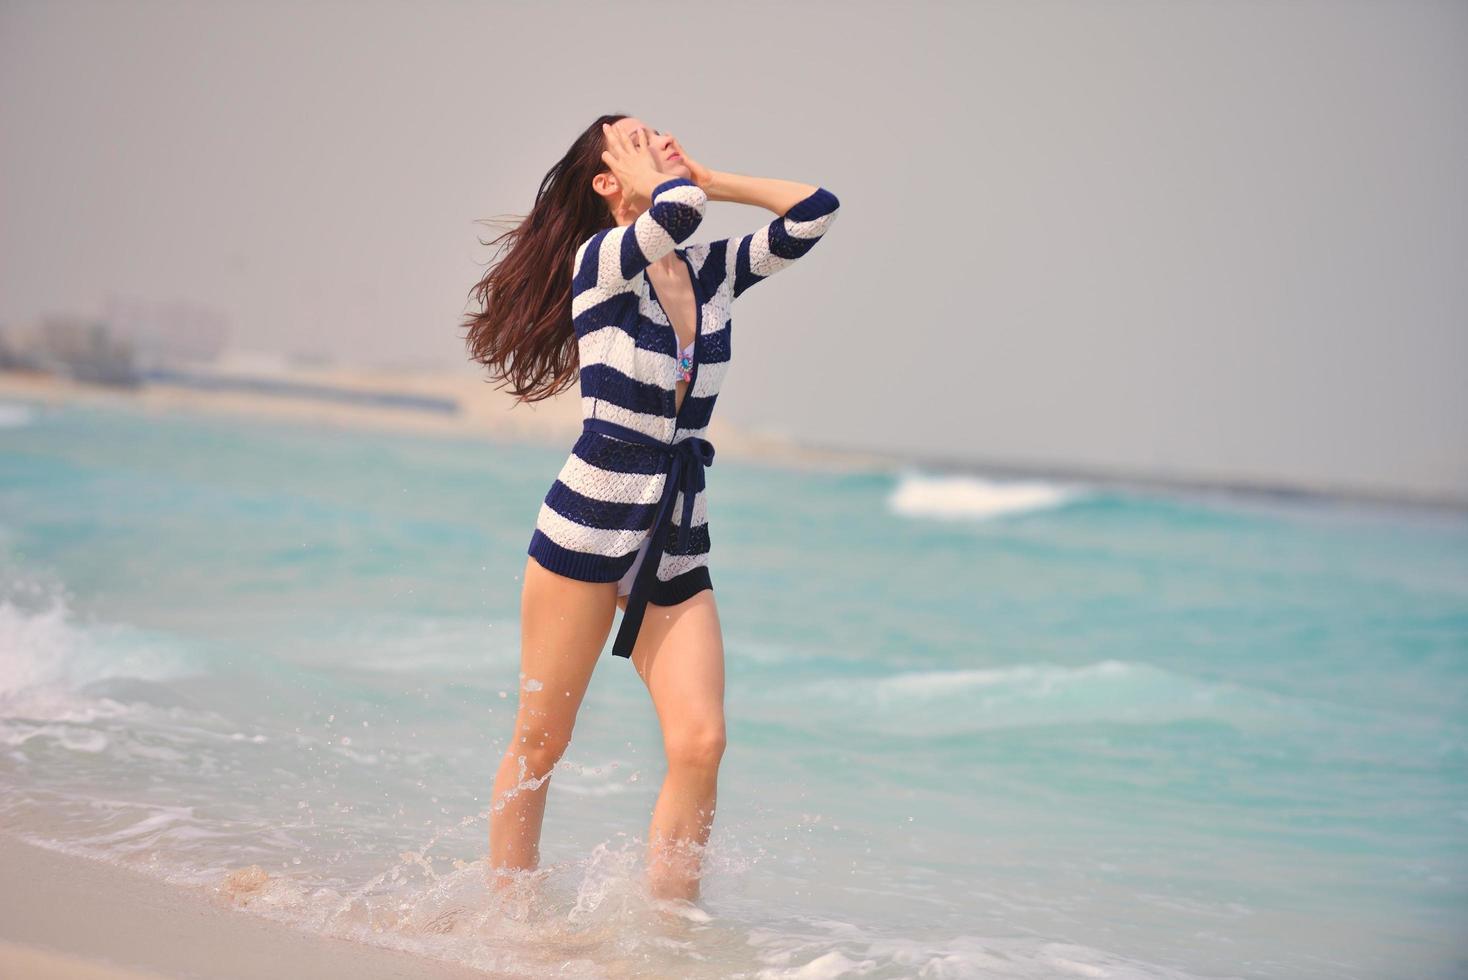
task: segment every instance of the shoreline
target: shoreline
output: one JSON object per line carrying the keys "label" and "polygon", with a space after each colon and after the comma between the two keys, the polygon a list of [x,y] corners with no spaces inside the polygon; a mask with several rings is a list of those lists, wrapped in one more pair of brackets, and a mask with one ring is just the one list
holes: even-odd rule
{"label": "shoreline", "polygon": [[[314,386],[350,394],[391,393],[404,401],[453,401],[459,409],[452,412],[354,401],[150,381],[133,389],[83,382],[49,374],[0,369],[0,397],[60,404],[76,403],[159,414],[223,414],[344,428],[569,447],[581,432],[581,399],[570,391],[536,404],[516,405],[514,399],[473,374],[334,368],[281,370],[243,375],[238,366],[218,372],[220,378],[273,377],[301,387]],[[716,419],[709,426],[709,438],[725,458],[809,471],[898,473],[912,469],[936,476],[975,476],[983,479],[1051,481],[1114,489],[1203,495],[1235,494],[1256,499],[1294,499],[1458,514],[1468,513],[1468,497],[1317,483],[1286,483],[1260,478],[1214,478],[1160,473],[1142,474],[1118,469],[973,460],[916,452],[900,454],[747,431]]]}
{"label": "shoreline", "polygon": [[[51,405],[77,404],[158,414],[223,414],[279,421],[303,422],[330,427],[499,441],[514,441],[569,448],[583,429],[580,396],[569,392],[533,405],[516,405],[513,398],[476,377],[434,373],[317,370],[294,372],[282,376],[303,384],[331,386],[345,392],[380,392],[388,389],[409,397],[452,399],[460,406],[458,412],[426,411],[417,408],[220,388],[214,389],[151,380],[133,388],[95,384],[47,374],[0,369],[0,398],[42,402]],[[806,446],[790,439],[747,431],[715,419],[709,426],[709,440],[728,458],[795,468],[837,472],[891,468],[901,464],[896,456],[875,452]]]}
{"label": "shoreline", "polygon": [[446,980],[486,980],[500,975],[392,949],[304,931],[254,913],[226,906],[206,887],[173,883],[129,867],[50,849],[0,831],[0,866],[6,870],[0,889],[0,976],[46,980],[157,980],[186,977],[202,980],[244,980],[283,975],[302,980],[401,980],[410,976]]}

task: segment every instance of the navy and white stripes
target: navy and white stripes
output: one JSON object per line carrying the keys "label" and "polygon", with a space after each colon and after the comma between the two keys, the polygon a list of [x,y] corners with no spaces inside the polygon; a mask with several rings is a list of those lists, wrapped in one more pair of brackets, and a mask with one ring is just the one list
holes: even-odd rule
{"label": "navy and white stripes", "polygon": [[[598,231],[578,248],[573,259],[572,319],[578,346],[583,417],[609,420],[666,444],[705,436],[730,361],[731,305],[744,291],[798,260],[824,235],[838,213],[839,200],[821,187],[776,219],[746,236],[679,247],[701,224],[708,198],[705,191],[686,178],[673,177],[655,187],[650,206],[630,224]],[[666,458],[658,451],[597,432],[583,431],[542,503],[528,553],[549,570],[584,581],[615,582],[629,569],[653,521],[666,479]],[[673,605],[711,586],[707,565],[710,546],[705,491],[695,492],[686,548],[675,546],[684,503],[681,489],[673,502],[674,526],[669,529],[648,601],[660,605]],[[690,269],[697,312],[693,375],[680,408],[676,410],[678,336],[648,283],[645,268],[673,252]]]}

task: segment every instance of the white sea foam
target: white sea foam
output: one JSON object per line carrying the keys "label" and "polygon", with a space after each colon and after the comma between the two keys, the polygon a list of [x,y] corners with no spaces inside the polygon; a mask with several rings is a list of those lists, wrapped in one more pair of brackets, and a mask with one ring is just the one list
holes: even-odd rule
{"label": "white sea foam", "polygon": [[121,836],[136,832],[152,843],[169,836],[171,844],[211,831],[201,823],[191,829],[174,827],[181,811],[120,799],[119,787],[192,772],[217,771],[218,759],[206,752],[190,751],[198,734],[224,720],[195,708],[167,685],[172,680],[195,672],[170,638],[118,624],[81,621],[63,589],[21,578],[4,581],[6,595],[0,599],[0,745],[5,748],[0,780],[0,825],[25,836],[28,827],[71,842],[89,855],[123,856],[131,847]]}
{"label": "white sea foam", "polygon": [[24,403],[0,402],[0,429],[20,428],[30,425],[34,421],[36,413],[33,407]]}
{"label": "white sea foam", "polygon": [[[129,706],[103,694],[109,683],[129,678],[143,683],[181,677],[193,672],[184,654],[160,638],[121,624],[79,623],[66,596],[62,593],[11,582],[12,596],[0,599],[0,720],[81,724],[129,712]],[[23,741],[38,733],[8,732]]]}
{"label": "white sea foam", "polygon": [[1066,504],[1086,493],[1081,488],[1043,480],[995,480],[972,475],[942,476],[908,471],[901,473],[888,501],[889,509],[900,516],[948,519],[985,520],[1050,509]]}
{"label": "white sea foam", "polygon": [[[901,969],[901,975],[929,978],[984,978],[988,980],[1060,980],[1064,978],[1106,977],[1110,980],[1196,980],[1198,975],[1081,945],[1027,937],[985,937],[958,935],[938,942],[888,938],[859,938],[852,934],[827,939],[816,939],[796,945],[778,941],[769,943],[763,957],[774,965],[756,974],[762,980],[802,980],[866,975],[877,969]],[[839,943],[846,950],[833,949],[821,952],[819,947]]]}
{"label": "white sea foam", "polygon": [[909,671],[885,676],[830,678],[768,691],[765,698],[776,703],[790,698],[846,719],[859,719],[862,728],[913,737],[938,737],[975,732],[1045,725],[1075,725],[1101,722],[1148,725],[1207,718],[1256,729],[1280,725],[1282,718],[1308,715],[1311,708],[1270,692],[1194,677],[1146,663],[1107,659],[1077,666],[1043,663],[951,670]]}

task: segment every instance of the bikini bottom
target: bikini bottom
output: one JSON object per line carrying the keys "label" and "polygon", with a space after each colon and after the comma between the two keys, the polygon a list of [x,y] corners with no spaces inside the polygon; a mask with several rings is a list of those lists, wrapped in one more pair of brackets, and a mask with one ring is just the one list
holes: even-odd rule
{"label": "bikini bottom", "polygon": [[618,582],[617,589],[618,596],[624,596],[630,594],[633,583],[647,551],[652,537],[650,533],[644,539],[631,566]]}

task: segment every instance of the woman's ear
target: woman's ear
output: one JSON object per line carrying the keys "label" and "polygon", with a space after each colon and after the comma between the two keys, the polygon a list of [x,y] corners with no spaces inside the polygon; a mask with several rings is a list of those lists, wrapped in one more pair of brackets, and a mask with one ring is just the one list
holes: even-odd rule
{"label": "woman's ear", "polygon": [[592,179],[593,189],[600,195],[604,197],[618,196],[620,190],[617,180],[610,172],[603,171],[596,174]]}

